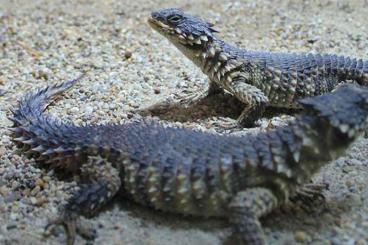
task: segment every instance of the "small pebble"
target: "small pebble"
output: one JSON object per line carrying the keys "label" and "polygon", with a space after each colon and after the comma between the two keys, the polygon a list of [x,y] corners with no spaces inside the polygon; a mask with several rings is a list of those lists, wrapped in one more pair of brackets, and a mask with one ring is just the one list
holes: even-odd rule
{"label": "small pebble", "polygon": [[79,112],[79,108],[77,107],[72,107],[70,110],[71,113],[78,113]]}
{"label": "small pebble", "polygon": [[303,231],[297,231],[296,233],[295,231],[294,237],[295,241],[299,243],[304,243],[306,239],[306,233]]}
{"label": "small pebble", "polygon": [[39,188],[43,188],[44,184],[45,184],[43,180],[41,179],[37,179],[35,183],[35,185],[41,187]]}
{"label": "small pebble", "polygon": [[128,51],[125,51],[124,54],[125,59],[128,59],[132,57],[132,52]]}
{"label": "small pebble", "polygon": [[34,197],[30,197],[30,201],[34,206],[37,202],[37,199]]}
{"label": "small pebble", "polygon": [[41,189],[40,186],[35,186],[37,187],[33,188],[30,194],[32,196],[36,196],[36,195],[40,190]]}
{"label": "small pebble", "polygon": [[38,197],[36,201],[36,205],[38,206],[42,206],[43,204],[47,203],[47,198],[45,197]]}
{"label": "small pebble", "polygon": [[9,217],[10,217],[11,220],[17,220],[19,216],[17,213],[13,212],[11,212]]}
{"label": "small pebble", "polygon": [[84,109],[84,111],[86,114],[90,114],[93,113],[94,109],[94,108],[90,106],[86,106]]}
{"label": "small pebble", "polygon": [[348,188],[351,188],[354,184],[351,180],[347,180],[345,183]]}
{"label": "small pebble", "polygon": [[7,196],[9,192],[9,189],[5,186],[1,186],[0,189],[0,194],[3,196]]}
{"label": "small pebble", "polygon": [[344,165],[342,169],[344,173],[348,173],[354,171],[355,167],[354,169],[354,166],[346,165],[345,166]]}
{"label": "small pebble", "polygon": [[6,152],[6,148],[4,146],[0,146],[0,157],[4,155]]}
{"label": "small pebble", "polygon": [[362,239],[355,241],[355,244],[353,245],[367,245],[368,243],[368,241],[364,239]]}
{"label": "small pebble", "polygon": [[156,94],[160,94],[161,92],[160,88],[154,88],[154,93]]}
{"label": "small pebble", "polygon": [[129,107],[130,106],[134,108],[138,108],[139,107],[139,103],[138,105],[135,101],[129,101],[128,105],[129,103]]}
{"label": "small pebble", "polygon": [[44,177],[42,178],[44,182],[49,182],[51,179],[51,177],[47,175],[44,175],[46,176],[42,176]]}

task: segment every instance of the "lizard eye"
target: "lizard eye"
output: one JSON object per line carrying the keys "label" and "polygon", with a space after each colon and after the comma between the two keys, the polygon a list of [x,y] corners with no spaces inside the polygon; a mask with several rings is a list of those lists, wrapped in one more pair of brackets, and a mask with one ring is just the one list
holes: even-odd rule
{"label": "lizard eye", "polygon": [[180,21],[182,19],[181,16],[177,15],[172,15],[168,17],[168,20],[172,23],[176,23]]}

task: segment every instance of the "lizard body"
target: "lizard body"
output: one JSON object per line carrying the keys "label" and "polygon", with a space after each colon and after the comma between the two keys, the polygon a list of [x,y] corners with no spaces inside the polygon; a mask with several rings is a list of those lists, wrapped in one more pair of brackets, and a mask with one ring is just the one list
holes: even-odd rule
{"label": "lizard body", "polygon": [[172,43],[188,58],[192,61],[208,76],[210,83],[208,91],[201,91],[196,94],[178,100],[167,105],[160,103],[147,109],[153,111],[177,104],[187,106],[196,100],[220,91],[225,90],[244,103],[245,108],[239,117],[238,122],[245,126],[252,126],[255,120],[261,117],[266,106],[295,109],[300,107],[297,101],[302,98],[319,95],[331,91],[341,84],[350,81],[363,85],[368,85],[368,61],[360,59],[334,55],[303,53],[277,53],[258,51],[244,50],[229,44],[217,37],[213,25],[198,18],[176,9],[164,9],[152,13],[149,22],[150,26],[164,36]]}
{"label": "lizard body", "polygon": [[297,194],[297,188],[304,185],[322,166],[341,155],[356,138],[365,130],[368,116],[368,91],[352,85],[343,85],[336,92],[302,100],[301,104],[305,109],[301,115],[287,125],[268,132],[243,136],[221,135],[168,126],[157,122],[146,120],[116,124],[76,126],[71,123],[63,123],[58,119],[43,113],[50,101],[72,86],[76,80],[56,85],[25,95],[13,110],[10,119],[14,124],[11,129],[13,141],[29,156],[50,167],[74,174],[78,173],[83,177],[78,189],[61,209],[60,217],[50,224],[49,229],[61,224],[67,228],[68,244],[73,244],[76,233],[92,239],[93,234],[78,221],[79,215],[92,216],[121,190],[129,198],[145,206],[176,213],[200,216],[216,216],[228,218],[234,228],[234,232],[241,238],[243,244],[264,244],[263,232],[258,219],[284,203]]}

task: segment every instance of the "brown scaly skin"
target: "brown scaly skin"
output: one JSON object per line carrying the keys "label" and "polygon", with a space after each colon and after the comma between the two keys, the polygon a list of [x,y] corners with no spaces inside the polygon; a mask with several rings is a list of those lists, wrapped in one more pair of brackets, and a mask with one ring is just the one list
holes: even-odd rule
{"label": "brown scaly skin", "polygon": [[350,80],[362,85],[368,85],[368,61],[335,55],[280,53],[275,53],[244,50],[226,43],[214,35],[213,25],[176,9],[165,9],[152,13],[149,22],[150,26],[164,36],[172,43],[187,57],[197,65],[208,77],[210,81],[209,90],[199,92],[183,98],[160,102],[153,106],[140,111],[159,111],[166,110],[173,106],[186,107],[199,99],[222,90],[228,92],[244,103],[245,108],[238,119],[238,123],[243,126],[252,126],[255,120],[261,117],[266,106],[289,108],[299,108],[297,101],[302,98],[314,96],[330,92],[342,83]]}
{"label": "brown scaly skin", "polygon": [[368,91],[353,85],[343,85],[333,93],[302,100],[301,104],[305,110],[301,115],[287,125],[268,132],[245,136],[219,135],[168,126],[157,122],[145,120],[120,124],[76,126],[70,123],[65,123],[44,113],[45,109],[52,99],[71,87],[77,81],[74,80],[27,94],[12,111],[10,119],[14,124],[11,129],[13,141],[29,156],[46,165],[66,172],[81,173],[83,181],[79,184],[80,190],[74,193],[60,212],[60,217],[48,225],[50,232],[56,225],[65,225],[68,237],[67,244],[73,244],[77,233],[87,238],[93,238],[94,234],[80,223],[78,216],[83,215],[93,215],[116,195],[120,188],[129,198],[143,205],[165,211],[188,215],[225,217],[229,220],[242,244],[265,244],[264,235],[258,219],[289,200],[297,194],[299,188],[304,191],[302,187],[322,166],[341,155],[362,132],[367,125],[368,111]]}

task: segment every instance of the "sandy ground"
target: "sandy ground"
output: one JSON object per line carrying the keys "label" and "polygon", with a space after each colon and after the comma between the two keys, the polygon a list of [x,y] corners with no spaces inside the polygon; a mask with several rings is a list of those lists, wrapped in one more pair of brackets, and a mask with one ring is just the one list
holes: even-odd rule
{"label": "sandy ground", "polygon": [[[77,124],[92,123],[121,122],[131,117],[140,117],[127,111],[153,103],[174,93],[201,89],[206,85],[205,78],[198,69],[163,38],[152,31],[146,23],[147,17],[151,11],[166,7],[180,7],[215,23],[221,37],[244,48],[261,50],[278,51],[335,53],[368,59],[368,38],[367,1],[302,1],[204,1],[146,1],[140,0],[130,1],[54,0],[14,1],[0,0],[0,244],[57,244],[65,242],[65,233],[59,228],[57,235],[43,238],[43,229],[48,219],[55,217],[57,209],[67,197],[76,182],[57,178],[54,172],[43,169],[20,154],[11,143],[7,128],[11,125],[6,117],[18,98],[27,91],[60,81],[74,78],[83,70],[88,70],[87,76],[70,92],[53,105],[49,112],[65,120],[70,120]],[[297,242],[308,244],[368,244],[368,140],[361,138],[344,156],[328,165],[314,178],[317,183],[326,182],[331,186],[325,191],[326,203],[305,210],[297,206],[274,212],[262,220],[269,244],[292,244]],[[221,244],[231,232],[226,221],[188,218],[153,211],[117,197],[111,204],[96,217],[86,220],[98,230],[96,244]],[[189,127],[213,131],[210,126],[221,116],[235,118],[238,112],[229,109],[219,98],[187,111],[164,118]],[[84,240],[78,237],[77,244],[85,244]]]}

